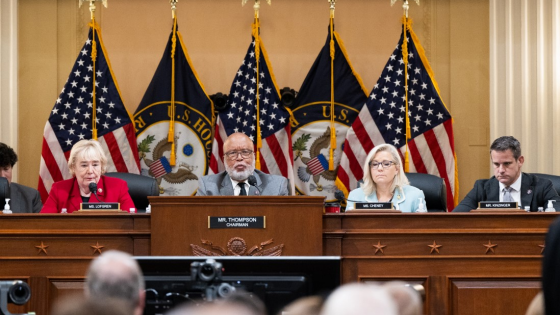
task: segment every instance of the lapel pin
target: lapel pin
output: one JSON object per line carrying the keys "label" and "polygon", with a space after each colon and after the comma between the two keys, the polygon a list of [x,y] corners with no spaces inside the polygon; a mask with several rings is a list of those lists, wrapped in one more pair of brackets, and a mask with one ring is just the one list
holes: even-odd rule
{"label": "lapel pin", "polygon": [[530,188],[527,192],[527,194],[531,194],[532,192],[532,191]]}
{"label": "lapel pin", "polygon": [[98,188],[98,193],[102,193],[103,192],[102,188]]}

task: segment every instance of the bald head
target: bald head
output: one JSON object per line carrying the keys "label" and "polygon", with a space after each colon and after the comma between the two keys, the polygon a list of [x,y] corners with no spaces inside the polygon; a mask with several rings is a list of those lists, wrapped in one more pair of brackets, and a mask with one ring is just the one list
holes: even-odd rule
{"label": "bald head", "polygon": [[141,314],[144,306],[144,280],[140,269],[137,263],[132,256],[126,253],[114,250],[105,252],[95,259],[90,265],[87,276],[85,293],[88,298],[94,301],[102,301],[108,298],[120,299],[127,302],[134,314]]}
{"label": "bald head", "polygon": [[338,315],[342,314],[349,315],[398,315],[397,307],[388,293],[382,287],[378,286],[361,283],[353,283],[344,285],[335,290],[328,298],[323,306],[322,315]]}

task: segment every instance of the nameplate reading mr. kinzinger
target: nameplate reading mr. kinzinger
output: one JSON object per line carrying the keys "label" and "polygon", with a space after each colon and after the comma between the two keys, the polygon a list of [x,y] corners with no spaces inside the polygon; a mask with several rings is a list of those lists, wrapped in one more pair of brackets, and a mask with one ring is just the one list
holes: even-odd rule
{"label": "nameplate reading mr. kinzinger", "polygon": [[263,229],[266,228],[266,216],[235,217],[216,217],[208,216],[208,228],[212,229],[237,228]]}

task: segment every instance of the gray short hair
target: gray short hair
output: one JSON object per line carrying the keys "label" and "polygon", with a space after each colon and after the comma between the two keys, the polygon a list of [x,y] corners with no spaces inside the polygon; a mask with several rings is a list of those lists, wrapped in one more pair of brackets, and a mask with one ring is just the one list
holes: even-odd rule
{"label": "gray short hair", "polygon": [[517,160],[522,154],[521,153],[521,146],[519,141],[515,138],[511,136],[504,136],[497,138],[492,144],[490,148],[490,152],[494,151],[498,151],[502,152],[504,151],[511,150],[515,159]]}
{"label": "gray short hair", "polygon": [[144,290],[145,285],[142,273],[138,264],[131,255],[120,251],[110,250],[97,257],[90,265],[87,275],[86,284],[86,294],[88,298],[99,301],[109,298],[118,299],[125,301],[130,304],[132,311],[140,302],[140,292]]}

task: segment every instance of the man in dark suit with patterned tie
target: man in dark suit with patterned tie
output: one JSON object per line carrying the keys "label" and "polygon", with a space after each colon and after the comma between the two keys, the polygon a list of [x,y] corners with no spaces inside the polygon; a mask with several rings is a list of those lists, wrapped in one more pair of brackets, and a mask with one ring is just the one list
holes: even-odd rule
{"label": "man in dark suit with patterned tie", "polygon": [[556,211],[560,211],[560,198],[553,186],[551,181],[531,174],[521,172],[521,168],[524,162],[524,158],[521,154],[521,147],[519,141],[513,137],[509,136],[504,136],[495,140],[490,147],[490,153],[494,171],[494,175],[491,179],[477,180],[474,187],[452,212],[467,212],[478,207],[479,201],[498,201],[503,202],[510,201],[517,202],[521,208],[529,206],[531,211],[537,211],[538,207],[546,208],[548,200],[555,200],[554,206]]}
{"label": "man in dark suit with patterned tie", "polygon": [[[199,179],[199,185],[196,196],[209,196],[213,195],[224,196],[237,196],[266,195],[270,196],[289,195],[288,186],[288,181],[285,177],[267,174],[255,169],[255,154],[253,150],[254,145],[251,139],[243,133],[232,133],[226,140],[223,146],[225,171],[218,174],[204,176]],[[254,176],[254,183],[249,179]]]}
{"label": "man in dark suit with patterned tie", "polygon": [[18,159],[17,155],[13,149],[4,143],[0,143],[0,177],[5,177],[10,185],[10,209],[14,213],[39,213],[42,207],[42,203],[39,192],[35,189],[12,182],[12,171],[14,166]]}

